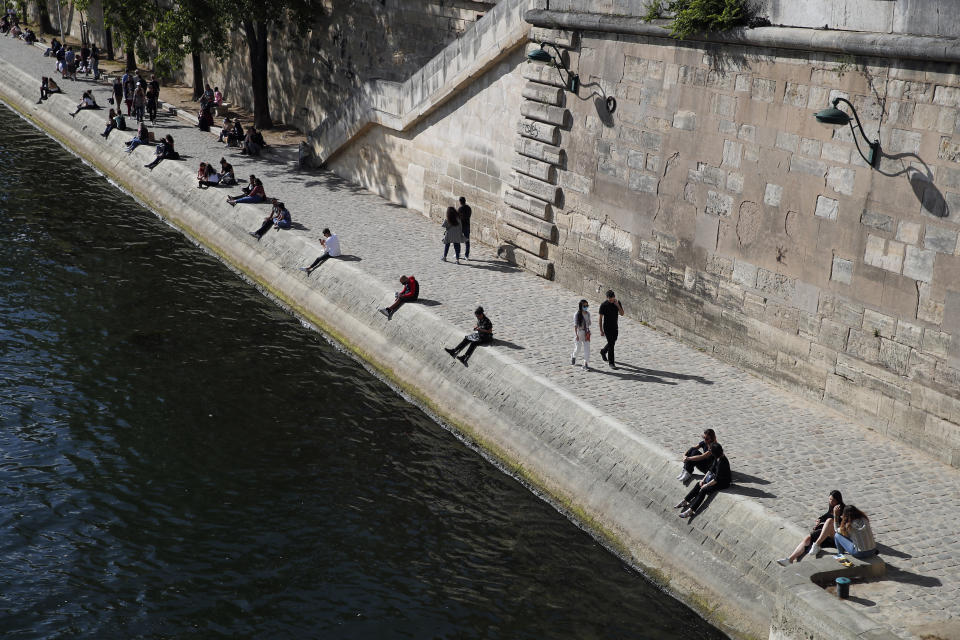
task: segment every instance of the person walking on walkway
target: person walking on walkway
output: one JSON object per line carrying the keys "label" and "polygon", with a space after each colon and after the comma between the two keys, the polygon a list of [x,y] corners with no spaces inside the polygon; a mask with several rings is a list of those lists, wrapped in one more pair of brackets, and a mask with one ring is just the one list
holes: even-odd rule
{"label": "person walking on walkway", "polygon": [[471,233],[470,222],[472,214],[472,209],[466,202],[465,197],[460,196],[459,201],[460,206],[457,211],[460,219],[461,227],[465,242],[464,260],[468,260],[470,255],[470,237]]}
{"label": "person walking on walkway", "polygon": [[832,490],[829,494],[827,511],[818,517],[812,530],[799,544],[791,555],[777,560],[778,564],[785,566],[798,561],[806,554],[812,558],[816,558],[822,547],[831,547],[835,546],[834,536],[835,532],[834,522],[838,522],[845,507],[840,490]]}
{"label": "person walking on walkway", "polygon": [[322,232],[323,236],[319,239],[325,251],[309,266],[301,268],[302,271],[306,272],[308,276],[317,268],[327,260],[332,257],[337,257],[341,255],[339,241],[338,237],[329,230],[329,228],[324,228]]}
{"label": "person walking on walkway", "polygon": [[706,497],[710,494],[729,487],[732,480],[730,465],[719,443],[714,443],[711,447],[711,451],[714,461],[710,470],[702,480],[694,485],[692,489],[676,507],[682,509],[678,517],[685,518],[693,516],[701,505]]}
{"label": "person walking on walkway", "polygon": [[387,307],[379,309],[379,312],[386,316],[389,321],[394,313],[401,305],[407,302],[412,302],[417,300],[419,295],[419,284],[413,275],[409,276],[404,275],[400,277],[400,281],[403,286],[402,290],[397,293],[394,303]]}
{"label": "person walking on walkway", "polygon": [[603,360],[608,362],[611,369],[617,369],[615,359],[615,346],[618,336],[618,317],[624,315],[624,311],[622,305],[616,297],[613,290],[607,290],[606,299],[599,307],[600,322],[600,333],[602,337],[606,337],[606,345],[601,349],[600,353]]}
{"label": "person walking on walkway", "polygon": [[[482,306],[478,306],[475,311],[475,315],[477,322],[474,328],[474,332],[465,336],[459,344],[453,348],[445,348],[445,350],[450,356],[459,360],[464,366],[468,366],[468,361],[477,346],[491,343],[493,339],[493,324],[485,315],[484,310]],[[468,348],[463,356],[456,355],[465,347]]]}
{"label": "person walking on walkway", "polygon": [[445,218],[442,224],[445,231],[443,239],[444,247],[442,261],[446,261],[449,250],[450,244],[453,244],[456,258],[456,263],[460,265],[460,245],[464,240],[459,217],[457,210],[452,207],[447,207]]}
{"label": "person walking on walkway", "polygon": [[575,332],[575,346],[571,358],[571,364],[575,366],[577,357],[583,352],[583,371],[589,370],[590,338],[590,334],[591,318],[588,310],[589,304],[586,299],[581,299],[578,304],[578,309],[575,316],[574,330]]}
{"label": "person walking on walkway", "polygon": [[711,428],[706,428],[703,433],[702,440],[695,446],[687,450],[682,460],[683,464],[683,468],[677,479],[684,483],[691,479],[694,467],[704,473],[708,472],[713,463],[711,448],[712,444],[717,442],[715,431]]}

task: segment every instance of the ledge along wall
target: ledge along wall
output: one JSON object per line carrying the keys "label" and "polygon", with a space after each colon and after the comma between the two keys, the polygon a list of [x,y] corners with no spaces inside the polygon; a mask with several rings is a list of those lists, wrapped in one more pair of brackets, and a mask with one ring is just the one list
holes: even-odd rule
{"label": "ledge along wall", "polygon": [[[597,296],[610,287],[633,301],[638,317],[686,342],[796,392],[846,412],[876,430],[960,467],[960,166],[960,40],[909,35],[925,26],[905,10],[921,0],[883,2],[886,34],[848,30],[870,27],[830,4],[843,31],[771,26],[683,42],[668,38],[664,27],[642,23],[643,0],[631,0],[605,12],[585,0],[503,1],[499,23],[489,13],[474,29],[491,22],[485,33],[517,33],[507,4],[525,6],[529,40],[553,42],[582,81],[577,95],[563,89],[563,78],[555,68],[527,63],[511,37],[487,38],[509,52],[494,72],[485,69],[474,83],[459,88],[442,69],[456,66],[457,51],[449,47],[430,63],[431,94],[426,83],[373,84],[314,131],[310,138],[317,160],[386,197],[436,217],[457,194],[473,199],[482,231],[474,234],[514,262],[585,295]],[[867,135],[882,142],[883,157],[875,171],[859,156],[850,128],[821,125],[812,115],[843,96],[855,104]],[[421,102],[432,106],[429,118],[412,121],[406,113]],[[951,34],[960,24],[945,20],[931,26],[931,35]],[[788,10],[805,21],[819,4],[807,2]],[[769,9],[782,17],[787,5],[771,1]],[[604,106],[610,96],[618,103],[612,114]]]}
{"label": "ledge along wall", "polygon": [[[676,498],[676,455],[636,435],[632,430],[531,372],[495,346],[476,353],[468,369],[455,364],[436,344],[458,340],[462,330],[438,319],[427,307],[410,306],[403,322],[387,323],[374,309],[392,290],[348,262],[332,261],[324,266],[323,278],[304,278],[296,268],[317,254],[317,248],[304,232],[269,233],[259,244],[247,232],[259,224],[263,212],[251,206],[227,207],[216,190],[199,191],[192,187],[194,170],[183,163],[165,161],[149,174],[141,167],[152,151],[144,146],[127,155],[118,144],[104,145],[99,137],[102,113],[83,111],[74,118],[63,117],[72,104],[70,97],[56,94],[43,104],[35,104],[37,81],[0,59],[0,98],[134,194],[168,221],[344,344],[500,460],[506,469],[543,492],[554,503],[711,620],[739,638],[853,640],[868,635],[875,640],[893,640],[889,634],[812,583],[810,572],[835,569],[835,562],[804,563],[804,573],[783,570],[771,561],[804,533],[744,496],[717,494],[707,516],[690,523],[678,519],[670,505]],[[882,562],[855,566],[860,575],[876,575],[884,570]]]}
{"label": "ledge along wall", "polygon": [[[683,340],[804,395],[846,411],[880,432],[907,442],[954,466],[960,466],[960,143],[960,77],[952,60],[960,60],[960,43],[955,40],[765,27],[731,35],[728,42],[678,42],[663,37],[663,28],[616,16],[538,10],[526,14],[533,24],[583,28],[580,49],[570,53],[572,67],[581,74],[581,95],[567,100],[574,124],[560,136],[569,161],[559,175],[565,206],[557,210],[558,246],[549,252],[560,281],[575,290],[593,294],[609,287],[640,303],[640,317]],[[878,170],[871,170],[858,153],[850,128],[821,125],[812,116],[840,95],[854,102],[868,136],[881,139],[883,153]],[[615,97],[617,110],[606,114],[600,98]]]}

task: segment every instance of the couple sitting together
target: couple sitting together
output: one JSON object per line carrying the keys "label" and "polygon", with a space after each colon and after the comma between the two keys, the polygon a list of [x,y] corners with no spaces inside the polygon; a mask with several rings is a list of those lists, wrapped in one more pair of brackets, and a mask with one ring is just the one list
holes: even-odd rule
{"label": "couple sitting together", "polygon": [[839,551],[859,559],[870,558],[878,553],[868,516],[854,506],[844,504],[840,490],[834,490],[829,493],[827,511],[818,517],[810,534],[803,539],[791,555],[777,560],[780,565],[785,566],[798,561],[805,555],[815,559],[823,547],[836,547]]}

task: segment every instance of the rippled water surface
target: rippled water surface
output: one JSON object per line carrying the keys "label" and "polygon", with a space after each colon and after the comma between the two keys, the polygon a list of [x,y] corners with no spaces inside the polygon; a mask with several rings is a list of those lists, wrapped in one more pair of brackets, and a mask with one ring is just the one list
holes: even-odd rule
{"label": "rippled water surface", "polygon": [[353,362],[27,124],[0,106],[0,354],[0,632],[6,638],[723,638],[685,607],[652,587],[557,513],[475,454]]}

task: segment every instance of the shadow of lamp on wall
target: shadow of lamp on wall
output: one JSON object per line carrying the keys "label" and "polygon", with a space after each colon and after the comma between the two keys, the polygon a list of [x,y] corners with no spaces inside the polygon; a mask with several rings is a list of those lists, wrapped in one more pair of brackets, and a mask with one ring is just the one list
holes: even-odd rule
{"label": "shadow of lamp on wall", "polygon": [[[567,75],[565,82],[565,88],[572,93],[576,94],[579,88],[579,76],[571,72],[567,65],[563,60],[562,54],[556,46],[550,43],[540,42],[540,48],[528,53],[527,57],[529,61],[541,63],[552,63],[559,70],[565,71]],[[551,46],[556,53],[556,58],[544,48],[547,46]]]}
{"label": "shadow of lamp on wall", "polygon": [[[826,124],[835,125],[850,125],[856,147],[862,158],[868,163],[871,168],[877,168],[881,155],[880,144],[879,140],[870,141],[867,136],[858,117],[855,107],[848,99],[838,97],[833,100],[832,107],[820,111],[815,114],[816,121]],[[856,135],[857,128],[869,147],[869,154],[864,154]],[[840,110],[837,105],[841,102],[847,103],[853,114],[853,119],[846,112]],[[856,123],[856,128],[852,125],[854,119]]]}

